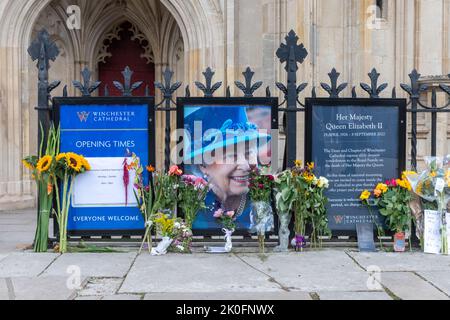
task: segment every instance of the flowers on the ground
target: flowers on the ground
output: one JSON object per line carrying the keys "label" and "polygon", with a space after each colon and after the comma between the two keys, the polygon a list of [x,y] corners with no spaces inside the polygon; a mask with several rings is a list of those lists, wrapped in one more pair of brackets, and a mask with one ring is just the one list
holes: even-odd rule
{"label": "flowers on the ground", "polygon": [[[448,254],[449,250],[448,249],[449,245],[448,241],[446,220],[447,206],[450,199],[450,155],[444,158],[428,157],[425,160],[427,167],[423,172],[419,174],[414,172],[410,173],[405,173],[405,175],[411,185],[411,188],[415,194],[421,198],[423,207],[431,209],[440,213],[442,217],[441,234],[442,241],[441,246],[443,254]],[[419,218],[423,221],[423,216]]]}
{"label": "flowers on the ground", "polygon": [[251,223],[251,233],[256,233],[258,237],[260,253],[265,254],[265,242],[266,232],[272,231],[274,227],[274,223],[273,212],[271,204],[272,192],[275,180],[274,176],[268,173],[269,167],[262,167],[262,170],[256,167],[251,171],[250,178],[250,199],[252,200]]}
{"label": "flowers on the ground", "polygon": [[[179,206],[183,212],[184,216],[187,226],[191,229],[194,222],[199,211],[206,208],[205,202],[209,189],[208,184],[203,178],[191,175],[183,175],[179,184],[178,189],[179,191],[178,196]],[[180,172],[175,169],[174,172]]]}
{"label": "flowers on the ground", "polygon": [[308,163],[304,167],[302,161],[297,160],[294,167],[290,170],[281,173],[275,180],[276,199],[277,209],[279,214],[284,213],[294,212],[295,222],[295,232],[298,239],[305,239],[307,226],[310,225],[312,230],[311,235],[311,242],[313,246],[321,246],[321,239],[325,236],[329,236],[331,232],[328,227],[328,220],[326,207],[328,200],[324,193],[329,186],[329,180],[324,177],[317,177],[314,172],[316,168],[315,163]]}
{"label": "flowers on the ground", "polygon": [[[56,216],[59,228],[59,253],[66,253],[68,249],[67,244],[67,230],[69,210],[70,209],[74,183],[77,176],[91,170],[92,169],[89,163],[84,156],[71,152],[66,153],[62,153],[55,156],[55,165],[54,169],[55,171],[53,185],[56,190]],[[59,183],[61,182],[62,192],[60,195]]]}
{"label": "flowers on the ground", "polygon": [[[367,190],[363,191],[359,199],[367,206],[369,210],[374,206],[378,207],[382,216],[386,217],[386,223],[391,230],[395,232],[400,233],[410,230],[411,222],[411,210],[409,205],[412,198],[410,193],[411,187],[410,183],[405,179],[405,175],[403,173],[402,178],[388,180],[383,183],[378,183],[373,192],[373,194]],[[383,235],[380,225],[375,219],[370,211],[373,220],[379,231],[379,236]]]}
{"label": "flowers on the ground", "polygon": [[[37,225],[34,242],[34,252],[48,252],[48,235],[50,214],[51,214],[53,208],[54,192],[53,184],[55,173],[55,156],[59,151],[59,129],[57,129],[52,125],[51,125],[46,143],[46,149],[43,151],[43,139],[40,143],[40,147],[38,156],[33,155],[29,156],[22,160],[22,163],[25,168],[30,171],[32,179],[35,181],[38,187],[39,208],[39,212]],[[41,125],[41,130],[43,133],[43,129]]]}

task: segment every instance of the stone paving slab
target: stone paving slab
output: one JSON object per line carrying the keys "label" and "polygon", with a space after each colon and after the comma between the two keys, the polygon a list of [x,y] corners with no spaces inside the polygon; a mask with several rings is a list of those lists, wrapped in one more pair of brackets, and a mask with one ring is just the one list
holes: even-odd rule
{"label": "stone paving slab", "polygon": [[123,295],[116,295],[106,296],[101,299],[101,300],[116,301],[131,301],[142,300],[142,296],[138,295],[130,295],[125,294]]}
{"label": "stone paving slab", "polygon": [[7,280],[11,281],[11,279],[1,279],[0,277],[0,300],[9,300],[10,298],[8,289]]}
{"label": "stone paving slab", "polygon": [[370,266],[377,266],[384,272],[397,271],[446,271],[450,272],[450,256],[431,255],[418,252],[412,253],[366,253],[348,252],[360,265],[366,269]]}
{"label": "stone paving slab", "polygon": [[391,291],[394,295],[403,300],[449,300],[449,297],[437,289],[429,283],[425,281],[415,274],[410,272],[387,272],[381,274],[381,283]]}
{"label": "stone paving slab", "polygon": [[81,274],[84,277],[111,278],[123,278],[129,270],[137,254],[138,253],[110,253],[106,254],[102,253],[79,253],[75,254],[64,254],[53,263],[45,272],[42,276],[44,277],[51,276],[63,276],[67,275],[68,268],[74,266],[80,268]]}
{"label": "stone paving slab", "polygon": [[106,278],[102,279],[90,279],[86,286],[81,290],[78,293],[79,296],[108,296],[115,295],[123,282],[123,278]]}
{"label": "stone paving slab", "polygon": [[15,300],[66,300],[73,299],[76,294],[76,289],[69,289],[67,285],[67,277],[49,277],[45,278],[37,277],[20,277],[16,278],[12,278],[12,284]]}
{"label": "stone paving slab", "polygon": [[429,272],[419,272],[418,274],[432,284],[437,287],[450,297],[450,271],[431,271]]}
{"label": "stone paving slab", "polygon": [[200,293],[219,292],[282,292],[280,286],[275,283],[269,281],[268,277],[251,268],[233,255],[214,255],[198,254],[196,255],[169,255],[162,257],[154,257],[147,255],[143,255],[139,256],[127,277],[119,293],[182,293],[196,292]]}
{"label": "stone paving slab", "polygon": [[87,301],[96,301],[101,300],[102,297],[100,296],[79,296],[74,299],[74,300]]}
{"label": "stone paving slab", "polygon": [[35,277],[42,273],[53,261],[59,257],[59,254],[45,253],[36,254],[34,253],[12,253],[2,260],[0,262],[0,278],[25,277]]}
{"label": "stone paving slab", "polygon": [[278,269],[281,272],[291,272],[294,266],[296,271],[309,272],[332,272],[357,272],[362,270],[346,253],[344,250],[323,250],[319,251],[310,251],[299,253],[294,252],[286,253],[277,253],[269,254],[262,258],[258,255],[254,254],[239,254],[239,257],[248,263],[255,267],[263,269],[264,271],[277,272]]}
{"label": "stone paving slab", "polygon": [[154,293],[145,295],[144,300],[161,301],[182,300],[180,301],[201,300],[208,300],[217,301],[221,300],[230,301],[244,301],[248,300],[253,301],[263,301],[292,300],[296,301],[303,300],[312,300],[311,294],[304,292],[273,292],[275,293],[261,292],[256,293],[254,292],[238,292],[229,293],[223,292],[225,293]]}
{"label": "stone paving slab", "polygon": [[387,293],[383,292],[320,292],[318,293],[320,300],[339,301],[380,301],[393,300]]}
{"label": "stone paving slab", "polygon": [[367,282],[370,275],[360,268],[348,257],[344,251],[337,251],[325,250],[320,252],[311,252],[280,254],[274,254],[268,255],[264,261],[256,255],[248,255],[242,254],[238,256],[253,267],[264,272],[272,277],[286,288],[293,291],[303,291],[307,292],[326,291],[368,291]]}

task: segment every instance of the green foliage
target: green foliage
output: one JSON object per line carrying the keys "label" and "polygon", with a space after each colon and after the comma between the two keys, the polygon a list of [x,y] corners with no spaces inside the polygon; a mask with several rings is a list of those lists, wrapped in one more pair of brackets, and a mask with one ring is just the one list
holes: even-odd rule
{"label": "green foliage", "polygon": [[394,187],[396,188],[391,188],[379,198],[374,200],[376,204],[380,209],[380,213],[386,218],[386,223],[392,232],[404,232],[408,230],[410,226],[411,220],[411,210],[409,204],[412,199],[411,193],[406,189],[399,187]]}

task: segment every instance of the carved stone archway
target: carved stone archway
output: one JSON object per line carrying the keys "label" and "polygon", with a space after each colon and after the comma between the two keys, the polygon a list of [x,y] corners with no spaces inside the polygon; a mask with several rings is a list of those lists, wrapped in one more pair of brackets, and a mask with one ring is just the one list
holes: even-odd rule
{"label": "carved stone archway", "polygon": [[[0,133],[1,160],[0,165],[0,204],[6,203],[13,208],[30,207],[35,203],[33,184],[25,171],[20,166],[20,161],[24,156],[35,152],[37,145],[34,141],[36,126],[34,106],[37,104],[35,95],[37,78],[33,75],[35,66],[30,60],[27,51],[40,16],[54,3],[59,3],[50,10],[55,18],[55,28],[59,28],[66,36],[54,39],[66,54],[55,63],[50,71],[51,79],[61,78],[63,84],[68,84],[69,80],[77,79],[82,68],[87,65],[95,71],[94,57],[99,52],[92,45],[87,51],[84,45],[89,41],[96,43],[113,24],[124,18],[124,12],[128,20],[140,26],[146,26],[151,19],[139,14],[138,10],[117,10],[116,6],[125,6],[129,8],[151,8],[155,0],[110,0],[96,1],[68,0],[5,0],[0,7],[0,66],[9,66],[3,70],[0,79],[0,106],[2,107]],[[169,53],[178,56],[182,55],[184,65],[182,75],[184,84],[200,78],[202,69],[209,65],[217,70],[217,76],[222,77],[225,68],[223,46],[223,16],[220,11],[219,1],[177,0],[161,0],[160,2],[172,20],[165,18],[166,28],[175,27],[179,28],[178,35],[181,35],[182,45],[179,40],[162,37],[163,42],[155,46],[155,35],[147,34],[152,47],[160,50],[154,50],[157,78],[161,72],[174,58],[163,59],[163,53]],[[85,31],[71,31],[64,29],[67,18],[66,7],[77,3],[87,6],[82,11],[82,19],[87,23]],[[104,26],[93,32],[87,32],[93,24]],[[97,19],[92,13],[101,12]],[[73,88],[69,93],[74,94]]]}

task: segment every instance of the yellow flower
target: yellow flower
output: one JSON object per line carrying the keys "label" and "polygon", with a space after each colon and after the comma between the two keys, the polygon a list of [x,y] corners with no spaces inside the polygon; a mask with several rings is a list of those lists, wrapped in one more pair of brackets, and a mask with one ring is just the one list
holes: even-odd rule
{"label": "yellow flower", "polygon": [[303,163],[301,160],[297,160],[294,162],[296,167],[302,167]]}
{"label": "yellow flower", "polygon": [[313,162],[309,163],[308,162],[307,166],[309,169],[310,170],[314,170],[315,168],[315,163]]}
{"label": "yellow flower", "polygon": [[25,168],[31,171],[33,171],[35,169],[33,165],[27,161],[26,160],[22,160],[22,164],[23,164]]}
{"label": "yellow flower", "polygon": [[78,155],[74,153],[67,153],[66,156],[66,160],[69,168],[73,169],[76,172],[80,172],[81,169],[83,165],[82,161],[79,155]]}
{"label": "yellow flower", "polygon": [[57,162],[61,161],[61,160],[66,158],[66,153],[61,153],[56,156],[56,160]]}
{"label": "yellow flower", "polygon": [[306,173],[303,176],[303,177],[307,183],[311,184],[315,179],[316,181],[316,179],[315,175],[310,174]]}
{"label": "yellow flower", "polygon": [[371,194],[368,190],[364,190],[366,191],[363,191],[360,197],[360,200],[365,201],[369,199],[371,195]]}
{"label": "yellow flower", "polygon": [[378,190],[382,192],[383,194],[387,192],[388,190],[388,186],[385,184],[381,183],[377,185],[376,190]]}
{"label": "yellow flower", "polygon": [[39,161],[37,165],[37,169],[40,173],[48,171],[52,165],[53,159],[52,157],[47,155],[47,156],[42,157]]}
{"label": "yellow flower", "polygon": [[416,176],[417,174],[417,172],[413,171],[405,171],[402,173],[402,177],[404,180],[408,180],[408,177],[412,176]]}
{"label": "yellow flower", "polygon": [[82,165],[86,171],[90,171],[92,170],[91,166],[84,156],[80,156],[82,155],[78,156],[80,157]]}
{"label": "yellow flower", "polygon": [[380,189],[375,189],[374,192],[374,196],[377,198],[381,197],[383,193]]}
{"label": "yellow flower", "polygon": [[421,195],[423,190],[423,182],[419,182],[416,189],[416,193],[419,195]]}
{"label": "yellow flower", "polygon": [[434,171],[433,171],[428,175],[433,178],[437,177],[437,173]]}

